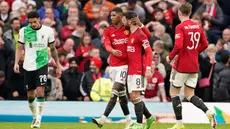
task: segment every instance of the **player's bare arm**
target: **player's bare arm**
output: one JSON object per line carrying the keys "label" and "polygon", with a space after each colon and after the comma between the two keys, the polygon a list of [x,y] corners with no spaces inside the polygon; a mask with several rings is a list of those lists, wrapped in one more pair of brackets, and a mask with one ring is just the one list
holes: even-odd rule
{"label": "player's bare arm", "polygon": [[18,48],[16,49],[15,56],[14,70],[15,73],[20,73],[19,68],[19,67],[18,63],[21,57],[22,57],[23,51],[23,45],[20,43],[18,43]]}
{"label": "player's bare arm", "polygon": [[57,50],[55,46],[55,43],[51,43],[53,44],[49,44],[50,49],[51,53],[51,54],[57,65],[57,70],[58,78],[61,74],[61,67],[60,69],[61,66],[59,61],[58,54]]}

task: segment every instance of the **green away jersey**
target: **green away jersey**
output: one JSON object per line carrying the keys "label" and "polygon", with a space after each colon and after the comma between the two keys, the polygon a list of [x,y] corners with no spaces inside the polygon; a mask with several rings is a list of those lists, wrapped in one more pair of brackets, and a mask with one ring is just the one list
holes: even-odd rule
{"label": "green away jersey", "polygon": [[40,29],[36,30],[34,30],[29,26],[24,27],[20,29],[18,42],[22,44],[24,44],[25,50],[25,54],[23,68],[28,71],[33,71],[38,69],[48,64],[48,44],[54,43],[55,38],[54,37],[54,33],[53,29],[47,26],[42,25]]}

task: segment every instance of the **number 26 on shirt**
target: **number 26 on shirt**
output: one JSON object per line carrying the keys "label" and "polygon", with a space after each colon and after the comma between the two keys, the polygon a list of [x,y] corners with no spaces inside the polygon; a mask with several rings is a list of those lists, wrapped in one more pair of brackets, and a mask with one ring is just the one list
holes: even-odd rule
{"label": "number 26 on shirt", "polygon": [[200,41],[200,32],[189,32],[188,35],[190,35],[190,40],[192,43],[192,45],[191,46],[187,46],[187,47],[189,50],[196,49],[197,49],[199,41]]}

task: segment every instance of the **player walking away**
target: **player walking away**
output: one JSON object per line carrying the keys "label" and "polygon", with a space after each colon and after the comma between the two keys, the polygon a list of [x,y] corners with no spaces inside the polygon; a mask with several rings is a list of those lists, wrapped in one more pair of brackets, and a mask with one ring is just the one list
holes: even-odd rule
{"label": "player walking away", "polygon": [[215,114],[210,110],[207,107],[200,98],[193,94],[197,83],[199,67],[198,61],[198,57],[201,52],[207,48],[208,44],[205,34],[201,26],[197,23],[189,19],[190,13],[191,15],[192,5],[188,3],[180,5],[178,13],[179,18],[181,22],[176,28],[175,45],[172,51],[167,58],[169,64],[174,58],[177,54],[176,60],[175,60],[171,74],[170,81],[171,83],[170,92],[172,100],[172,103],[176,118],[177,122],[173,127],[168,129],[185,129],[182,120],[182,105],[179,97],[180,89],[184,84],[184,94],[188,101],[189,101],[197,107],[201,109],[207,116],[210,122],[213,129],[215,129],[216,125]]}
{"label": "player walking away", "polygon": [[[123,14],[122,9],[117,7],[118,8],[114,8],[111,12],[111,17],[112,25],[105,30],[104,33],[104,44],[107,51],[111,53],[110,56],[110,77],[112,80],[113,84],[112,95],[103,115],[98,119],[93,118],[92,121],[100,127],[102,127],[105,121],[113,109],[116,103],[118,96],[120,101],[120,105],[124,114],[126,117],[126,129],[129,129],[129,127],[132,123],[131,118],[129,114],[128,104],[128,100],[126,94],[126,90],[124,85],[126,84],[127,73],[128,67],[127,50],[127,46],[128,38],[130,34],[129,30],[126,30],[126,28],[123,24],[122,20]],[[142,29],[145,33],[146,35],[150,37],[151,35],[147,28],[143,27]],[[134,22],[139,23],[140,23],[138,17],[137,19],[133,19]]]}
{"label": "player walking away", "polygon": [[[40,127],[42,116],[44,105],[44,90],[47,82],[47,78],[48,66],[47,68],[48,60],[48,48],[47,48],[49,45],[52,55],[52,56],[55,60],[57,65],[57,74],[61,74],[60,68],[59,67],[60,65],[57,52],[55,46],[54,42],[55,40],[53,29],[49,27],[40,24],[40,17],[38,13],[34,11],[30,12],[28,15],[29,26],[24,27],[20,29],[18,43],[19,41],[18,47],[15,58],[14,70],[16,73],[20,73],[19,68],[18,62],[22,55],[23,46],[24,44],[25,52],[25,57],[23,65],[23,67],[25,70],[25,88],[27,91],[28,100],[29,104],[29,107],[32,113],[33,117],[31,128],[40,128]],[[35,101],[35,97],[37,97],[36,102]],[[35,89],[36,91],[36,96],[35,93]]]}
{"label": "player walking away", "polygon": [[[157,118],[153,117],[146,107],[144,103],[141,99],[141,91],[145,90],[146,84],[146,78],[150,79],[152,76],[151,70],[152,58],[152,51],[147,37],[134,21],[131,20],[137,18],[137,14],[133,12],[127,12],[123,18],[123,20],[124,24],[130,28],[130,33],[131,33],[128,39],[127,47],[128,59],[128,80],[127,82],[128,86],[128,90],[130,97],[131,100],[134,105],[135,109],[135,113],[137,118],[137,123],[132,124],[130,128],[133,129],[143,129],[142,121],[143,117],[143,113],[144,114],[147,120],[146,124],[144,128],[145,129],[149,129],[151,125],[156,119]],[[144,55],[141,53],[145,52],[145,54]]]}

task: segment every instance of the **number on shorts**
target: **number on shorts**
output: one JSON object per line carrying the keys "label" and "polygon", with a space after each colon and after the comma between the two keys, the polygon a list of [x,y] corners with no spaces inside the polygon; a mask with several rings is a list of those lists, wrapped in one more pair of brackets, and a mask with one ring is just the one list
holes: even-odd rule
{"label": "number on shorts", "polygon": [[122,78],[126,78],[126,71],[121,71],[120,76]]}
{"label": "number on shorts", "polygon": [[141,84],[141,80],[142,79],[138,78],[136,80],[136,85],[140,86],[139,85]]}
{"label": "number on shorts", "polygon": [[47,82],[47,76],[45,75],[40,75],[39,77],[40,79],[41,84],[42,83]]}

